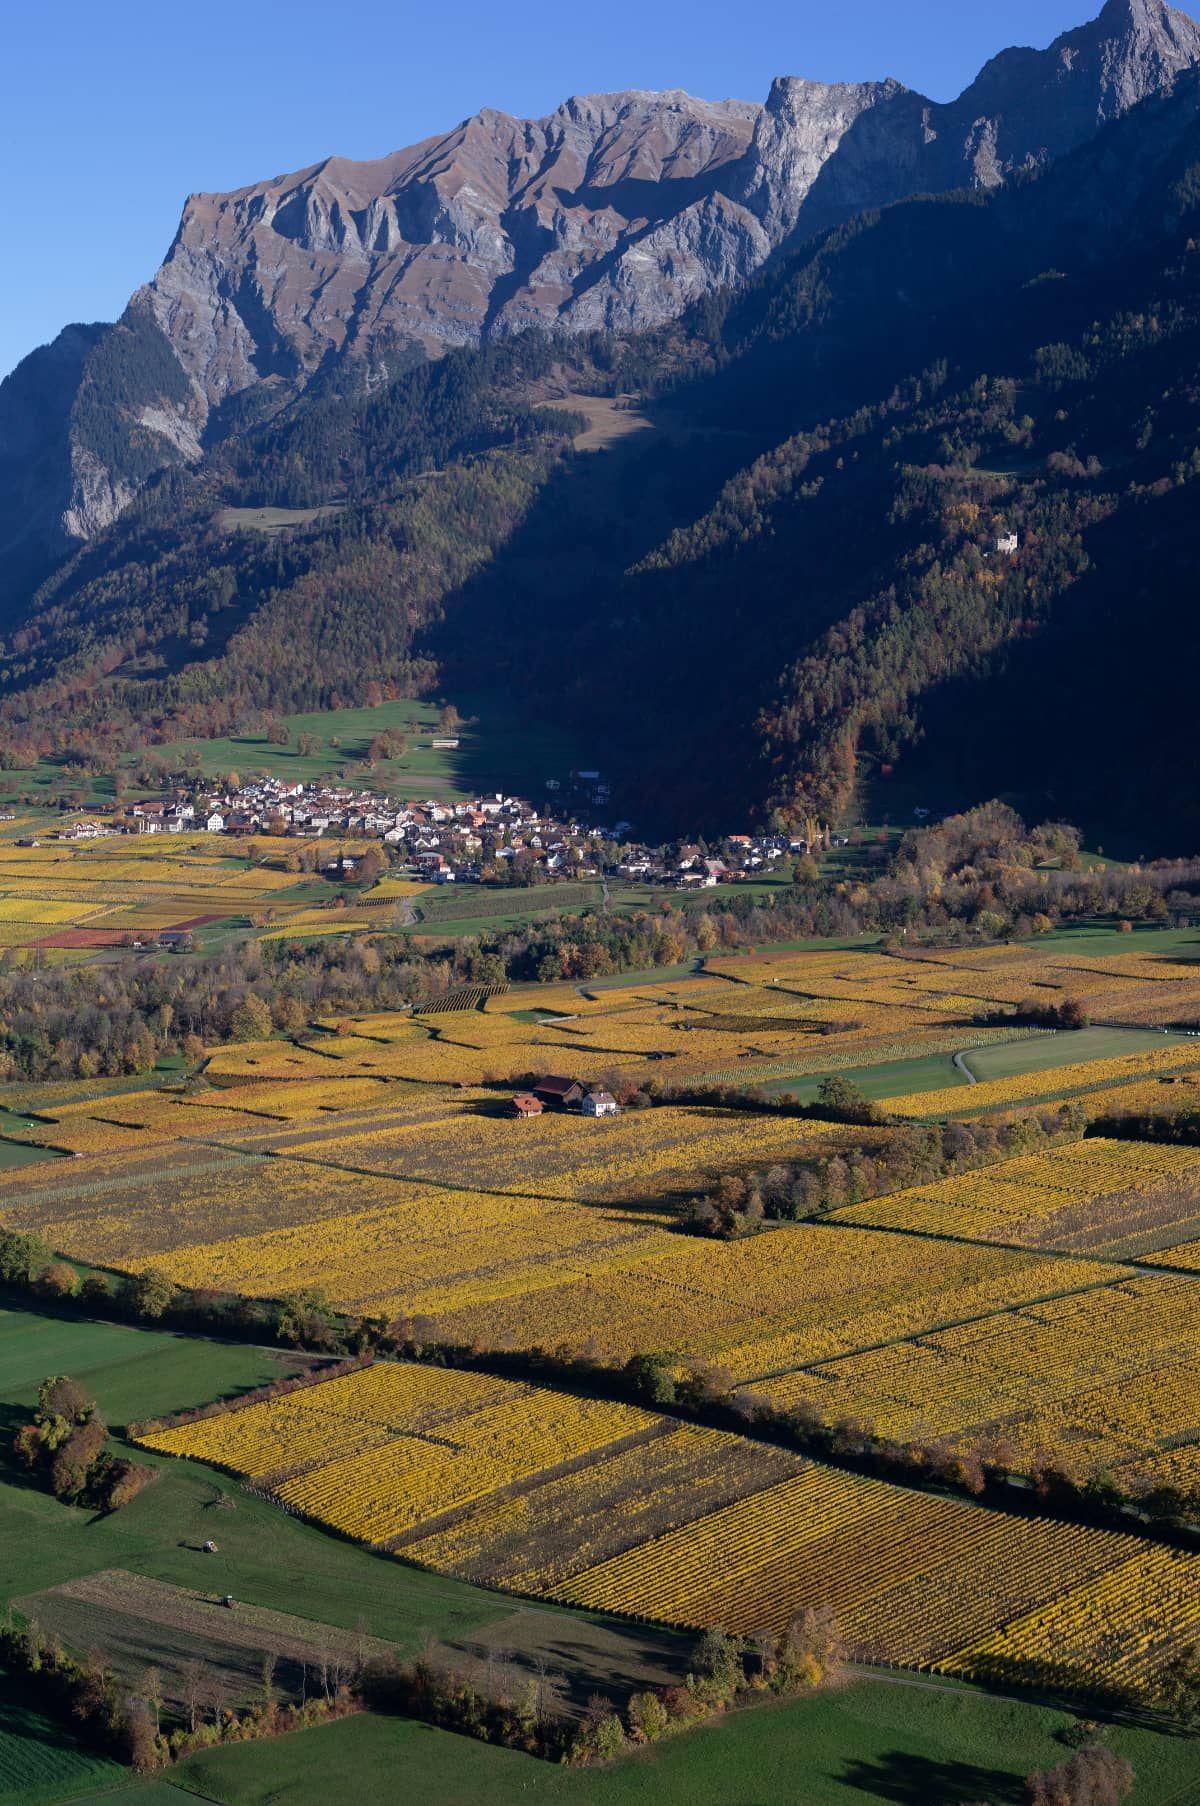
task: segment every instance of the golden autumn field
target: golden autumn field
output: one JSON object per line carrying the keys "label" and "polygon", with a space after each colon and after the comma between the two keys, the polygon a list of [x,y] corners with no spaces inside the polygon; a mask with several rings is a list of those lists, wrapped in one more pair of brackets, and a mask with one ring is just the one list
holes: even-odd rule
{"label": "golden autumn field", "polygon": [[[759,1403],[968,1459],[1000,1448],[1017,1481],[1052,1464],[1081,1481],[1108,1477],[1124,1490],[1200,1485],[1200,1148],[1082,1131],[1116,1109],[1176,1108],[1200,1097],[1200,1040],[1160,1033],[1200,1010],[1200,966],[1112,938],[1103,954],[1040,945],[913,956],[851,951],[712,957],[695,977],[594,989],[561,984],[463,997],[464,1007],[313,1023],[301,1034],[213,1049],[190,1078],[107,1092],[101,1082],[0,1093],[7,1134],[57,1156],[4,1172],[0,1220],[76,1260],[123,1274],[159,1270],[181,1287],[264,1300],[319,1292],[340,1312],[414,1326],[414,1341],[471,1351],[472,1371],[381,1363],[289,1397],[146,1434],[148,1446],[234,1471],[289,1510],[418,1565],[520,1594],[673,1625],[776,1632],[804,1605],[829,1604],[861,1657],[996,1682],[1089,1689],[1107,1680],[1149,1700],[1164,1662],[1200,1634],[1200,1558],[1127,1531],[1079,1528],[1027,1510],[1012,1514],[822,1465],[756,1437],[480,1369],[539,1349],[615,1369],[640,1356],[722,1375],[750,1415]],[[773,1172],[882,1158],[897,1139],[952,1121],[985,1126],[1037,1111],[1052,1126],[1071,1102],[1078,1128],[936,1182],[845,1199],[731,1242],[683,1233],[685,1209],[725,1175],[768,1188]],[[511,1094],[548,1072],[619,1089],[629,1107],[605,1121],[562,1112],[516,1121]],[[828,1074],[847,1076],[880,1102],[880,1120],[862,1127],[776,1107],[789,1088],[808,1102]],[[1098,1028],[1073,1036],[980,1022],[1031,993],[1083,1000]]]}
{"label": "golden autumn field", "polygon": [[102,948],[151,941],[165,930],[203,931],[222,924],[254,925],[267,939],[285,934],[304,938],[383,926],[388,913],[422,890],[418,884],[385,879],[370,910],[353,907],[324,908],[318,890],[296,870],[289,871],[287,855],[271,842],[238,844],[205,833],[176,833],[19,845],[18,840],[37,838],[19,818],[0,839],[0,954],[10,954],[18,962],[71,962],[94,957]]}

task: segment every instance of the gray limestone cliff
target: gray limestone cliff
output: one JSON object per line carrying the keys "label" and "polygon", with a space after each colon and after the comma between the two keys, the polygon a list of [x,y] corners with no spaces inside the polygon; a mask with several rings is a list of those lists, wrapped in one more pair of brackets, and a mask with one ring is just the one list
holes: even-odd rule
{"label": "gray limestone cliff", "polygon": [[[635,330],[670,320],[707,291],[744,282],[775,255],[854,215],[919,193],[998,184],[1015,172],[1051,162],[1200,61],[1200,25],[1157,0],[1109,0],[1099,17],[1041,50],[1012,49],[996,57],[957,101],[938,105],[892,81],[829,85],[789,77],[776,81],[765,104],[635,92],[572,99],[541,121],[486,110],[447,133],[372,163],[337,158],[227,194],[191,196],[169,255],[107,339],[74,327],[0,386],[0,467],[15,473],[8,500],[0,503],[0,540],[21,569],[30,542],[52,555],[108,526],[155,468],[200,457],[205,444],[293,399],[316,379],[360,388],[378,380],[397,351],[409,359],[537,326],[563,330]],[[31,442],[41,476],[36,507],[28,499]]]}

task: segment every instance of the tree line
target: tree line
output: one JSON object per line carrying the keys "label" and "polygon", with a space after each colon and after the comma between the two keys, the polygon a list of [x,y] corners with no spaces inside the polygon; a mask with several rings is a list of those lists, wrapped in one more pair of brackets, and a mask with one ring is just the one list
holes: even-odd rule
{"label": "tree line", "polygon": [[[914,1188],[1058,1145],[1083,1135],[1088,1119],[1082,1104],[1069,1103],[1005,1117],[889,1128],[885,1137],[817,1159],[793,1163],[779,1162],[762,1173],[729,1172],[717,1175],[706,1192],[689,1203],[683,1221],[693,1233],[728,1242],[755,1233],[770,1222],[797,1222],[898,1191]],[[887,1120],[845,1079],[824,1080],[815,1113],[833,1121]]]}

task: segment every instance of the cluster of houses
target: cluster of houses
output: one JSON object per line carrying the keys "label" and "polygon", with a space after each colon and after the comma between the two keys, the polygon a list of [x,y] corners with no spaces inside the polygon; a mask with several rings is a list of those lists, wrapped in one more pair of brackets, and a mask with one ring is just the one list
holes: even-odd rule
{"label": "cluster of houses", "polygon": [[[751,877],[768,875],[789,859],[809,853],[810,841],[804,837],[731,835],[724,841],[724,856],[717,857],[695,845],[686,845],[675,851],[646,847],[625,847],[615,874],[626,882],[651,884],[660,887],[672,885],[684,890],[711,889]],[[830,836],[829,845],[846,845],[844,840]]]}
{"label": "cluster of houses", "polygon": [[602,1090],[590,1090],[578,1081],[568,1077],[546,1076],[531,1092],[519,1094],[512,1099],[512,1114],[518,1120],[530,1120],[538,1118],[548,1110],[573,1111],[593,1120],[620,1115],[620,1106],[611,1094]]}
{"label": "cluster of houses", "polygon": [[[558,817],[522,798],[498,793],[463,802],[428,800],[400,803],[387,796],[342,785],[291,783],[263,776],[236,787],[200,791],[182,788],[166,796],[129,802],[108,815],[75,821],[60,831],[61,839],[84,842],[116,835],[207,833],[216,835],[369,840],[392,849],[397,862],[433,885],[500,879],[508,868],[537,880],[615,876],[626,883],[704,890],[772,872],[790,857],[809,852],[811,837],[732,835],[722,842],[720,856],[701,846],[657,847],[630,842],[628,822],[611,828]],[[339,874],[354,866],[339,861]]]}

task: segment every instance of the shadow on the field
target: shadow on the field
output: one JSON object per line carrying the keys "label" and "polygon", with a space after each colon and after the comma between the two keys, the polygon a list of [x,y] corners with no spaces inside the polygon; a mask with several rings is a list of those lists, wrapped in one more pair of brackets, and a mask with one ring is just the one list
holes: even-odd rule
{"label": "shadow on the field", "polygon": [[871,1761],[850,1761],[840,1775],[845,1784],[864,1796],[901,1806],[960,1806],[964,1802],[988,1802],[990,1806],[1013,1806],[1024,1797],[1024,1786],[1012,1774],[957,1761],[939,1761],[905,1751],[893,1751]]}
{"label": "shadow on the field", "polygon": [[518,1689],[540,1672],[557,1680],[560,1703],[573,1718],[581,1715],[594,1695],[604,1695],[622,1706],[633,1692],[681,1684],[696,1639],[644,1627],[613,1622],[598,1623],[576,1615],[534,1606],[520,1606],[510,1615],[489,1626],[481,1636],[442,1646],[440,1657],[448,1667],[460,1667],[464,1658],[484,1692],[501,1696]]}

